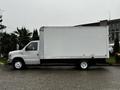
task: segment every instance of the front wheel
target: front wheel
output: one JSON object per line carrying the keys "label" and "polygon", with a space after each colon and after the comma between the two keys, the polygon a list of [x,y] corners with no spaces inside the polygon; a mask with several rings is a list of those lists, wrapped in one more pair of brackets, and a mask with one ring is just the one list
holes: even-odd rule
{"label": "front wheel", "polygon": [[88,69],[89,64],[88,61],[81,61],[80,64],[79,64],[81,69],[84,70]]}
{"label": "front wheel", "polygon": [[20,60],[17,60],[13,61],[12,65],[14,69],[15,69],[19,70],[24,68],[25,66],[24,62]]}

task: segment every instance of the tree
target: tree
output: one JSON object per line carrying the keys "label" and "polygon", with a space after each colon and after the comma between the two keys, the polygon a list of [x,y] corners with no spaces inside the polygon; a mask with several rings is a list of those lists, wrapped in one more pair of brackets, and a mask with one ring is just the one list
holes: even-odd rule
{"label": "tree", "polygon": [[28,30],[24,27],[20,28],[22,29],[17,28],[17,31],[13,32],[17,35],[17,40],[19,47],[19,49],[22,49],[29,41],[30,43],[31,37],[31,32],[28,31],[30,30]]}
{"label": "tree", "polygon": [[17,48],[17,35],[16,35],[13,33],[11,33],[10,36],[10,40],[11,42],[10,43],[12,47],[11,48],[12,50],[16,50]]}
{"label": "tree", "polygon": [[38,32],[36,28],[33,32],[32,39],[33,40],[39,40]]}
{"label": "tree", "polygon": [[119,52],[119,38],[117,36],[114,42],[114,46],[113,48],[114,54],[115,54]]}
{"label": "tree", "polygon": [[4,25],[2,25],[2,20],[3,22],[2,15],[0,15],[0,30],[2,30],[6,28],[6,26]]}
{"label": "tree", "polygon": [[2,45],[1,40],[3,33],[2,32],[4,28],[5,30],[6,26],[4,25],[2,25],[2,20],[3,22],[2,15],[0,15],[0,57],[2,53],[1,48],[2,50],[1,43]]}
{"label": "tree", "polygon": [[0,22],[4,21],[2,19],[2,15],[0,15]]}
{"label": "tree", "polygon": [[5,32],[3,34],[2,32],[2,37],[0,41],[1,43],[1,50],[0,50],[2,55],[4,56],[2,57],[8,57],[8,53],[11,51],[16,50],[17,38],[18,37],[14,34],[9,34]]}

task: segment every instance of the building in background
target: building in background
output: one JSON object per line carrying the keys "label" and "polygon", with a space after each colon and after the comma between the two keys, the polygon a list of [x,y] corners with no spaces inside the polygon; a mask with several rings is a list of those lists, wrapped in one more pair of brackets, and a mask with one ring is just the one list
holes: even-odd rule
{"label": "building in background", "polygon": [[112,20],[103,20],[99,22],[90,23],[86,24],[77,25],[74,27],[85,26],[104,26],[108,25],[109,27],[109,39],[110,43],[113,43],[116,37],[118,36],[120,41],[120,19],[114,19]]}

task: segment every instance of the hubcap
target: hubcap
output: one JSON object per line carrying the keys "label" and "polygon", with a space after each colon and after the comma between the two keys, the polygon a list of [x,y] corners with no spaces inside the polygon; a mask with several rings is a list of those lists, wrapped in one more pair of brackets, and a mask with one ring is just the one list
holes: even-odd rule
{"label": "hubcap", "polygon": [[15,68],[20,69],[22,67],[22,63],[20,62],[15,62]]}
{"label": "hubcap", "polygon": [[86,62],[81,62],[80,66],[81,66],[82,69],[86,69],[88,67],[88,63]]}

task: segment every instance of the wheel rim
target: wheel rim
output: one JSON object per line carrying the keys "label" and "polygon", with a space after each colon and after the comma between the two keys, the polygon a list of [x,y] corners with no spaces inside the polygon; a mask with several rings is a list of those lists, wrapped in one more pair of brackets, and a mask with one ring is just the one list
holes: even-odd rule
{"label": "wheel rim", "polygon": [[86,69],[88,67],[88,63],[86,62],[81,62],[80,66],[81,66],[82,69]]}
{"label": "wheel rim", "polygon": [[20,62],[15,62],[15,67],[16,69],[20,69],[22,67],[22,63]]}

